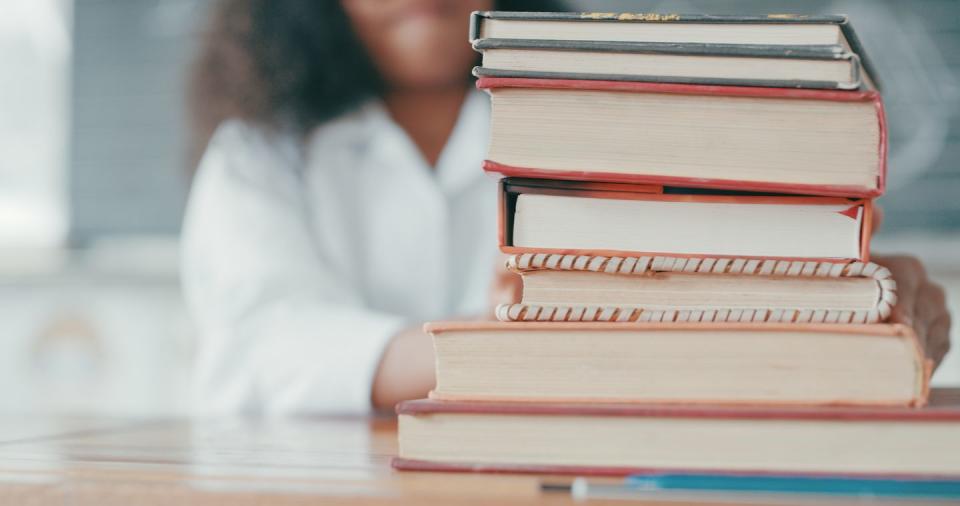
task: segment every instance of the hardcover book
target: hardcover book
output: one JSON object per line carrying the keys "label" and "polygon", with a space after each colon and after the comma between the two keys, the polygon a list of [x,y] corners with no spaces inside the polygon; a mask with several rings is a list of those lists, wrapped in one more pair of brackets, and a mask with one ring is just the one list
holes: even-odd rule
{"label": "hardcover book", "polygon": [[671,186],[850,197],[873,197],[883,193],[886,165],[886,132],[881,98],[877,92],[696,85],[637,82],[481,77],[476,85],[492,94],[492,115],[490,144],[484,169],[508,176],[535,178],[652,184]]}
{"label": "hardcover book", "polygon": [[501,250],[507,253],[546,253],[615,256],[678,256],[843,261],[867,261],[872,219],[872,205],[869,200],[805,196],[698,192],[685,189],[640,185],[507,178],[501,181],[499,235]]}
{"label": "hardcover book", "polygon": [[934,390],[928,407],[918,409],[849,407],[807,408],[643,405],[482,403],[421,400],[399,403],[399,457],[392,462],[395,468],[406,470],[535,473],[543,474],[618,475],[672,472],[772,473],[899,478],[960,478],[960,393],[956,390]]}
{"label": "hardcover book", "polygon": [[859,56],[840,46],[757,46],[724,44],[657,43],[491,39],[479,39],[472,46],[483,54],[482,65],[473,69],[476,77],[504,77],[633,81],[741,86],[856,90],[875,88],[872,80],[862,69]]}
{"label": "hardcover book", "polygon": [[[550,12],[527,12],[488,11],[472,13],[470,23],[470,41],[481,51],[496,48],[581,51],[588,50],[657,54],[664,50],[668,54],[704,55],[708,54],[733,56],[847,60],[850,73],[857,73],[862,65],[866,82],[873,86],[876,80],[872,65],[849,19],[842,15],[808,15],[774,14],[754,16],[732,16],[644,13]],[[843,86],[842,79],[831,83],[832,79],[809,79],[809,72],[801,72],[793,76],[808,76],[804,79],[778,77],[773,85],[816,87]],[[603,73],[629,78],[630,73],[604,71]],[[501,68],[502,59],[495,65],[484,65],[491,68],[486,73]],[[670,73],[658,72],[649,77],[666,76]],[[859,80],[856,75],[847,86]],[[638,74],[651,74],[648,70]],[[575,72],[585,72],[582,67]]]}
{"label": "hardcover book", "polygon": [[826,406],[857,405],[916,406],[925,404],[930,371],[920,343],[911,328],[897,324],[697,323],[545,322],[452,322],[426,324],[425,329],[433,338],[436,357],[436,386],[430,398],[446,400],[541,402],[551,401],[592,402],[813,405]]}

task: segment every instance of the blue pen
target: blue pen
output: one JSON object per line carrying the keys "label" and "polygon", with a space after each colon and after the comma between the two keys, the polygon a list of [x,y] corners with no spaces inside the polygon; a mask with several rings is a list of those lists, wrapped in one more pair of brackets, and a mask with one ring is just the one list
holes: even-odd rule
{"label": "blue pen", "polygon": [[840,496],[933,499],[960,499],[960,480],[944,479],[899,479],[818,477],[779,475],[741,475],[698,473],[671,473],[669,474],[635,475],[627,478],[622,485],[592,484],[583,478],[576,478],[570,488],[572,496],[576,499],[604,497],[657,497],[653,494],[672,493],[690,493],[700,495],[704,493],[733,493],[747,495],[767,494],[831,495]]}
{"label": "blue pen", "polygon": [[905,497],[960,498],[960,480],[932,479],[923,480],[901,479],[818,477],[778,475],[731,475],[700,473],[681,474],[637,475],[628,477],[625,482],[627,486],[642,489],[675,490],[696,490],[746,492],[763,492],[780,493],[846,495],[880,497]]}

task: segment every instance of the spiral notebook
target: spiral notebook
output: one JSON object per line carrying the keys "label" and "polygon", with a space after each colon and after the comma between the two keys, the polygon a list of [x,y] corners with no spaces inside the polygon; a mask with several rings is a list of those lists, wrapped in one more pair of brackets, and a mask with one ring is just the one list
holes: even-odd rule
{"label": "spiral notebook", "polygon": [[685,322],[867,323],[878,323],[888,319],[897,300],[896,285],[889,270],[872,262],[827,262],[732,258],[647,256],[635,257],[538,253],[525,253],[510,256],[506,266],[523,277],[523,297],[520,303],[497,306],[496,317],[502,321]]}

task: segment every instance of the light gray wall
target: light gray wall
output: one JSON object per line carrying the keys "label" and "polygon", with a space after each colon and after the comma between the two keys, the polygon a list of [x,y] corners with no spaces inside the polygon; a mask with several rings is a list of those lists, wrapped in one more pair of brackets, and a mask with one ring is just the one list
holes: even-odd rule
{"label": "light gray wall", "polygon": [[78,246],[102,236],[125,234],[173,234],[178,232],[186,193],[185,142],[183,95],[186,65],[194,45],[196,23],[204,3],[187,0],[76,0],[74,20],[74,67],[72,89],[72,122],[70,152],[71,241]]}

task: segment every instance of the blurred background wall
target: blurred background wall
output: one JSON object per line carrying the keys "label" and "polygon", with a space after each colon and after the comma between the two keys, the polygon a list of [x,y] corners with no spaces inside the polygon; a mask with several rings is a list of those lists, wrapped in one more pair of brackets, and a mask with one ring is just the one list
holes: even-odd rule
{"label": "blurred background wall", "polygon": [[[179,413],[188,410],[193,334],[179,298],[177,279],[177,235],[188,188],[183,92],[187,68],[210,0],[34,0],[11,2],[0,22],[0,249],[0,411],[102,411],[118,413]],[[945,0],[788,1],[784,0],[646,1],[570,1],[572,10],[714,13],[825,12],[850,14],[882,77],[891,135],[889,195],[881,199],[887,215],[875,249],[916,253],[928,262],[933,275],[948,286],[955,314],[960,305],[960,2]],[[935,378],[936,383],[960,385],[960,352],[952,353]]]}

